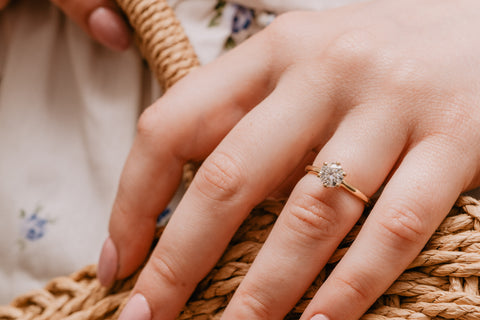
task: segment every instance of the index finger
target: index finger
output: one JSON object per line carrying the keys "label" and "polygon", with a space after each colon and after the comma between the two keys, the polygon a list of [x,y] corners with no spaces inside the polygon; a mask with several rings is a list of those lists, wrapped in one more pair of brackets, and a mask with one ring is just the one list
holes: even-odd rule
{"label": "index finger", "polygon": [[[175,85],[168,92],[143,114],[139,122],[137,135],[122,174],[116,199],[114,203],[109,228],[111,238],[107,239],[99,262],[99,278],[104,285],[108,285],[116,278],[126,277],[138,268],[148,253],[154,234],[158,215],[166,206],[180,183],[183,164],[188,160],[200,160],[206,157],[235,124],[240,120],[247,111],[263,99],[271,89],[274,79],[268,71],[262,72],[270,62],[267,49],[259,55],[254,45],[239,48],[208,66],[198,69]],[[249,59],[243,64],[236,63],[240,57],[249,56],[256,54],[257,59]],[[223,72],[228,67],[229,73]]]}

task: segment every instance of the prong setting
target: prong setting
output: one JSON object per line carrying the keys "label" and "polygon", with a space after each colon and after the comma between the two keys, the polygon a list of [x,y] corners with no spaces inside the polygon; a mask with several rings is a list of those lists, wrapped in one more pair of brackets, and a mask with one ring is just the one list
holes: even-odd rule
{"label": "prong setting", "polygon": [[328,188],[341,186],[346,175],[340,163],[338,162],[333,162],[331,163],[325,162],[322,167],[318,173],[318,177],[321,179],[323,186]]}

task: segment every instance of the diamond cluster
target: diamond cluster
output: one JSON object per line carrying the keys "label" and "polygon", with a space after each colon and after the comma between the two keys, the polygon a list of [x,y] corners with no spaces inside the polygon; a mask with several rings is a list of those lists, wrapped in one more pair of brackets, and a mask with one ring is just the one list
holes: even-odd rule
{"label": "diamond cluster", "polygon": [[341,185],[346,175],[340,163],[324,163],[318,175],[322,182],[325,187],[337,187]]}

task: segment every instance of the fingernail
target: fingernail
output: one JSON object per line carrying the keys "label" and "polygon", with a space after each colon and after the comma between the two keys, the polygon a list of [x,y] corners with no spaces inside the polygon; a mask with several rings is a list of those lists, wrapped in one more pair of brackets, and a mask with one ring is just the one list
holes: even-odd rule
{"label": "fingernail", "polygon": [[90,15],[88,19],[88,24],[93,37],[99,41],[102,44],[114,50],[122,51],[127,49],[130,45],[131,39],[131,33],[124,19],[117,13],[115,11],[105,7],[101,7],[94,10]]}
{"label": "fingernail", "polygon": [[144,296],[140,294],[135,294],[129,301],[123,310],[118,320],[151,320],[151,311],[149,306]]}
{"label": "fingernail", "polygon": [[98,270],[97,274],[100,282],[103,286],[110,286],[114,281],[116,276],[118,263],[118,257],[116,248],[113,242],[109,236],[104,243],[100,257],[98,266]]}
{"label": "fingernail", "polygon": [[318,314],[314,316],[310,319],[313,320],[329,320],[329,318],[327,316],[319,314]]}

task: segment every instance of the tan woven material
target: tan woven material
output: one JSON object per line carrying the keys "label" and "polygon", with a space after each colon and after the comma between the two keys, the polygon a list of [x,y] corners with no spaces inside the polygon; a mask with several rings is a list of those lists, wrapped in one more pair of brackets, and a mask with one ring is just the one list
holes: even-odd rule
{"label": "tan woven material", "polygon": [[136,33],[137,37],[137,41],[143,55],[149,64],[163,88],[167,89],[193,69],[199,65],[197,57],[185,33],[173,11],[165,0],[117,0],[118,4],[124,11]]}
{"label": "tan woven material", "polygon": [[[121,7],[135,32],[138,46],[143,56],[147,61],[150,67],[163,89],[166,90],[194,69],[200,65],[195,52],[191,44],[173,10],[168,4],[166,0],[116,0],[119,6]],[[188,163],[184,168],[184,185],[188,187],[199,165],[192,163]]]}
{"label": "tan woven material", "polygon": [[[480,299],[479,288],[480,266],[480,203],[472,198],[461,197],[419,256],[362,318],[366,320],[433,319],[456,319],[480,320]],[[96,266],[88,266],[73,275],[54,279],[45,288],[18,297],[8,306],[0,307],[0,320],[55,320],[59,319],[82,320],[117,319],[142,268],[129,278],[117,282],[110,288],[102,288],[96,278]],[[253,210],[236,234],[218,264],[199,285],[178,318],[183,320],[190,319],[200,320],[219,319],[227,303],[242,280],[269,233],[284,204],[278,202],[266,201]],[[118,0],[137,32],[145,55],[165,86],[169,87],[198,64],[192,49],[168,6],[161,0]],[[329,263],[295,307],[285,319],[298,319],[316,291],[355,239],[368,212],[364,216],[348,235],[330,259]],[[186,178],[191,181],[195,166],[189,166],[186,171]]]}
{"label": "tan woven material", "polygon": [[[479,287],[480,265],[480,203],[472,198],[464,197],[459,200],[420,254],[408,268],[376,303],[362,319],[367,320],[410,319],[456,319],[480,320],[480,300]],[[117,319],[138,274],[117,283],[110,289],[102,288],[95,276],[95,266],[89,266],[69,277],[60,277],[50,282],[45,289],[32,292],[15,299],[10,306],[0,307],[0,320],[20,319],[51,319],[86,320]],[[226,305],[246,273],[269,233],[282,207],[280,203],[267,201],[256,208],[238,231],[221,259],[213,270],[199,285],[180,315],[177,319],[219,319]],[[352,230],[331,258],[328,264],[314,283],[286,319],[298,319],[316,291],[348,249],[361,227],[360,221]]]}

